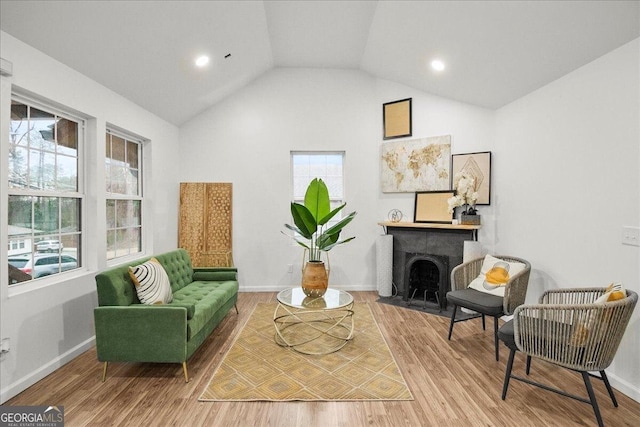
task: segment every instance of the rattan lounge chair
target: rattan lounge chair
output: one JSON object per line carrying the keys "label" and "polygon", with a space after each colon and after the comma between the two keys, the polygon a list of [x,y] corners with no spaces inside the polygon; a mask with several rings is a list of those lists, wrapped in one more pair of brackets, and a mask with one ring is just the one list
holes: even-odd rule
{"label": "rattan lounge chair", "polygon": [[[591,376],[601,379],[604,383],[615,407],[618,406],[615,396],[604,371],[612,362],[638,299],[637,293],[627,290],[626,298],[607,302],[594,302],[605,293],[605,288],[556,289],[545,292],[540,299],[539,304],[525,305],[516,308],[513,319],[500,328],[499,337],[511,351],[506,369],[502,395],[502,399],[505,400],[511,378],[587,403],[591,404],[599,426],[604,426],[590,379]],[[512,374],[513,361],[517,349],[527,355],[526,374],[530,372],[531,358],[537,358],[581,373],[588,393],[588,399]],[[599,372],[599,377],[588,372]]]}
{"label": "rattan lounge chair", "polygon": [[457,308],[462,307],[479,313],[482,317],[482,326],[485,330],[485,315],[494,317],[494,341],[496,362],[499,360],[498,319],[504,315],[512,314],[516,307],[524,303],[528,286],[531,267],[530,263],[523,259],[510,256],[494,255],[494,257],[509,262],[521,263],[525,265],[524,270],[510,278],[505,286],[504,297],[489,294],[468,287],[471,282],[479,276],[485,258],[479,258],[456,266],[451,272],[451,291],[446,294],[447,302],[453,305],[453,310],[447,340],[451,340],[453,328],[455,323],[472,319],[473,317],[456,319]]}

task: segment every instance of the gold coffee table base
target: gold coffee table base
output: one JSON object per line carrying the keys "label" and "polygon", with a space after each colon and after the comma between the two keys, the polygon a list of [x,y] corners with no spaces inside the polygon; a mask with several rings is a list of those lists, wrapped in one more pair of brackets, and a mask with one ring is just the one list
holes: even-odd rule
{"label": "gold coffee table base", "polygon": [[319,355],[330,354],[343,348],[353,337],[354,324],[353,317],[353,302],[342,307],[331,309],[318,309],[296,308],[279,303],[275,309],[273,318],[275,329],[275,342],[282,347],[289,347],[300,353],[312,355]]}

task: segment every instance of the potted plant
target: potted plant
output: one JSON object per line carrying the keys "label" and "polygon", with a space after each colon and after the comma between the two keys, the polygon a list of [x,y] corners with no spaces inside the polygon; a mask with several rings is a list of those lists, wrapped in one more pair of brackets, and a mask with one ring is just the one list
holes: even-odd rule
{"label": "potted plant", "polygon": [[318,297],[325,294],[328,284],[328,275],[321,257],[321,252],[327,252],[336,246],[353,240],[355,237],[339,240],[341,230],[355,217],[356,211],[352,212],[333,225],[328,227],[328,222],[346,206],[346,202],[331,211],[328,188],[322,179],[315,178],[310,183],[305,193],[304,204],[291,202],[291,213],[295,225],[285,224],[286,228],[296,233],[292,238],[308,251],[308,259],[303,269],[302,282],[302,288],[307,296]]}
{"label": "potted plant", "polygon": [[477,209],[475,208],[475,204],[478,198],[478,193],[476,187],[476,181],[474,176],[464,171],[460,171],[454,177],[454,183],[455,195],[447,200],[449,213],[453,213],[456,207],[462,206],[463,208],[461,215],[461,224],[467,224],[480,225],[480,215],[477,215]]}

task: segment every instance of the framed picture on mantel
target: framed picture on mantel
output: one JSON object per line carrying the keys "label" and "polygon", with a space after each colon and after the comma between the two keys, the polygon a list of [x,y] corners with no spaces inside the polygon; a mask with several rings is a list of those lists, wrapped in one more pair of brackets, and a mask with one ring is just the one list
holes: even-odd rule
{"label": "framed picture on mantel", "polygon": [[456,174],[462,171],[466,172],[475,178],[476,190],[478,193],[478,199],[475,205],[490,205],[491,185],[491,151],[486,152],[481,152],[461,154],[456,154],[452,155],[452,169],[451,174],[452,186]]}
{"label": "framed picture on mantel", "polygon": [[428,191],[424,192],[415,192],[414,223],[452,223],[453,214],[449,213],[447,200],[455,195],[455,191]]}

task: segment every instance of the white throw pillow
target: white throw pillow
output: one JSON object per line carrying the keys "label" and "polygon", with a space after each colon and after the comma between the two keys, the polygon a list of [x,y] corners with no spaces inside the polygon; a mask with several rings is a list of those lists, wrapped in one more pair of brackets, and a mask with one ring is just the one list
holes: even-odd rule
{"label": "white throw pillow", "polygon": [[168,275],[156,258],[152,258],[148,261],[135,267],[129,267],[129,273],[135,285],[137,294],[140,301],[144,304],[166,304],[171,302],[173,298],[172,292]]}
{"label": "white throw pillow", "polygon": [[481,268],[479,276],[470,283],[468,287],[479,291],[502,297],[504,297],[506,283],[515,275],[523,271],[526,267],[525,263],[513,262],[508,262],[490,255],[486,255]]}

